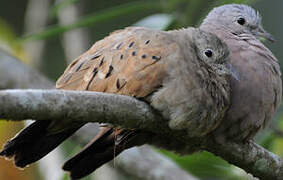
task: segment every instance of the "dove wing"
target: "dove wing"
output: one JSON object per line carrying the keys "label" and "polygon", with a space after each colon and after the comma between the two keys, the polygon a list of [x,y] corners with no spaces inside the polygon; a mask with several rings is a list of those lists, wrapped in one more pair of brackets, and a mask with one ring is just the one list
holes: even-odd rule
{"label": "dove wing", "polygon": [[95,43],[90,49],[68,66],[63,75],[58,80],[56,84],[56,88],[74,90],[83,90],[113,93],[138,97],[144,97],[153,92],[162,85],[162,81],[166,75],[166,63],[168,62],[168,58],[173,57],[172,54],[176,54],[179,47],[174,41],[170,34],[166,32],[137,27],[131,27],[123,30],[119,30],[114,32],[107,37]]}

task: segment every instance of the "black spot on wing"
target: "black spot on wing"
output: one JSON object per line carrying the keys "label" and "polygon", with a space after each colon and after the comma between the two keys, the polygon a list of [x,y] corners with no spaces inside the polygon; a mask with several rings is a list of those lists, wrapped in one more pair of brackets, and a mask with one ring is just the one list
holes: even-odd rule
{"label": "black spot on wing", "polygon": [[120,89],[120,84],[119,79],[117,79],[116,84],[116,88],[119,89]]}
{"label": "black spot on wing", "polygon": [[123,43],[122,41],[116,48],[116,49],[120,49]]}
{"label": "black spot on wing", "polygon": [[161,57],[159,56],[152,56],[152,59],[157,60],[157,61],[161,59]]}
{"label": "black spot on wing", "polygon": [[78,72],[84,63],[83,61],[76,69],[75,71]]}
{"label": "black spot on wing", "polygon": [[103,65],[104,61],[104,57],[103,57],[100,62],[99,67]]}
{"label": "black spot on wing", "polygon": [[109,69],[105,77],[106,78],[108,78],[111,74],[113,70],[113,66],[111,65],[110,64]]}
{"label": "black spot on wing", "polygon": [[90,59],[93,60],[94,60],[100,57],[102,55],[98,54],[94,54],[93,57],[92,55]]}
{"label": "black spot on wing", "polygon": [[94,67],[93,74],[90,81],[89,81],[87,85],[86,90],[88,90],[91,83],[96,75],[98,71],[98,70],[99,69],[95,68]]}
{"label": "black spot on wing", "polygon": [[129,48],[131,48],[134,44],[134,42],[132,42],[129,44]]}

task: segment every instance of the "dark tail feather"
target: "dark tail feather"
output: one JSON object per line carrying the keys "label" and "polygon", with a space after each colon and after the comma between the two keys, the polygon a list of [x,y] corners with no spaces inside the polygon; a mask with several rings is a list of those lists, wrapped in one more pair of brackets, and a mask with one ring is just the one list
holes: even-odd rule
{"label": "dark tail feather", "polygon": [[10,157],[14,157],[15,165],[22,168],[29,164],[30,164],[40,159],[50,152],[79,129],[82,125],[67,129],[63,131],[56,133],[52,133],[48,132],[48,128],[52,121],[36,121],[24,129],[15,137],[7,142],[3,149],[1,153],[0,151],[0,156]]}
{"label": "dark tail feather", "polygon": [[119,130],[115,131],[111,128],[104,128],[102,132],[98,134],[94,140],[90,143],[79,153],[69,160],[63,165],[63,169],[70,172],[70,176],[74,179],[78,179],[83,177],[91,173],[104,164],[112,160],[116,156],[120,154],[124,149],[129,148],[127,144],[129,140],[136,136],[136,131],[132,130]]}

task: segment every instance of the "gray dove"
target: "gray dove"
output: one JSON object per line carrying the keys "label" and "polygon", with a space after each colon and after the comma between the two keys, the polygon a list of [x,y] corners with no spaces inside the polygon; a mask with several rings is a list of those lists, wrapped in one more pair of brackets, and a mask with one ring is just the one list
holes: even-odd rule
{"label": "gray dove", "polygon": [[[227,46],[214,35],[195,28],[190,28],[166,32],[137,27],[132,27],[117,31],[102,40],[95,43],[92,48],[71,63],[56,83],[57,89],[93,91],[126,95],[145,101],[162,114],[171,128],[187,130],[191,137],[201,137],[213,131],[221,121],[230,103],[230,86],[228,82],[230,75],[229,52]],[[40,159],[56,147],[84,124],[52,123],[52,121],[36,121],[21,132],[6,144],[0,155],[8,157],[14,157],[16,166],[23,167]],[[118,128],[105,127],[81,152],[64,164],[63,169],[70,172],[71,177],[76,179],[87,175],[105,163],[111,160],[126,148],[148,142],[150,138],[140,138],[140,130],[130,130]],[[163,133],[156,129],[156,134]]]}
{"label": "gray dove", "polygon": [[230,4],[214,8],[203,21],[200,28],[205,31],[214,33],[227,44],[230,51],[230,56],[232,65],[238,76],[238,79],[233,78],[230,80],[232,92],[231,97],[231,106],[225,116],[223,121],[220,126],[215,132],[216,140],[222,142],[230,139],[245,142],[252,139],[260,129],[266,127],[274,115],[280,104],[282,92],[281,75],[280,68],[277,60],[269,49],[266,48],[258,39],[262,37],[267,39],[273,41],[272,36],[263,29],[261,23],[261,17],[259,13],[249,6],[236,4]]}

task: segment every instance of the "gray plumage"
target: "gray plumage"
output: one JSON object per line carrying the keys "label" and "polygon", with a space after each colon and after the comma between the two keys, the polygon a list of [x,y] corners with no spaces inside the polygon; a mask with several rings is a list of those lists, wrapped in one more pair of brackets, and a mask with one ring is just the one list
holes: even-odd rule
{"label": "gray plumage", "polygon": [[230,51],[231,63],[240,78],[238,80],[231,78],[231,85],[232,90],[231,101],[231,105],[220,126],[215,133],[216,139],[220,141],[231,139],[243,141],[249,140],[253,138],[259,130],[267,126],[280,104],[282,91],[280,67],[277,60],[269,49],[268,49],[257,39],[263,37],[272,41],[272,36],[263,29],[261,25],[261,18],[258,12],[246,5],[231,4],[218,7],[212,10],[204,20],[200,27],[203,30],[215,33],[221,39],[227,44]]}
{"label": "gray plumage", "polygon": [[[227,47],[217,38],[209,34],[204,33],[201,31],[193,31],[189,27],[189,29],[168,32],[173,36],[174,41],[177,42],[179,46],[178,50],[173,58],[168,59],[167,68],[166,67],[168,76],[163,83],[163,87],[154,94],[151,100],[151,105],[160,111],[168,119],[170,119],[169,126],[173,129],[187,129],[189,135],[193,137],[196,136],[202,136],[207,134],[216,128],[221,121],[224,114],[229,104],[230,90],[226,80],[228,79],[230,72],[227,68],[229,64]],[[212,57],[207,57],[205,54],[206,49],[213,52]]]}

